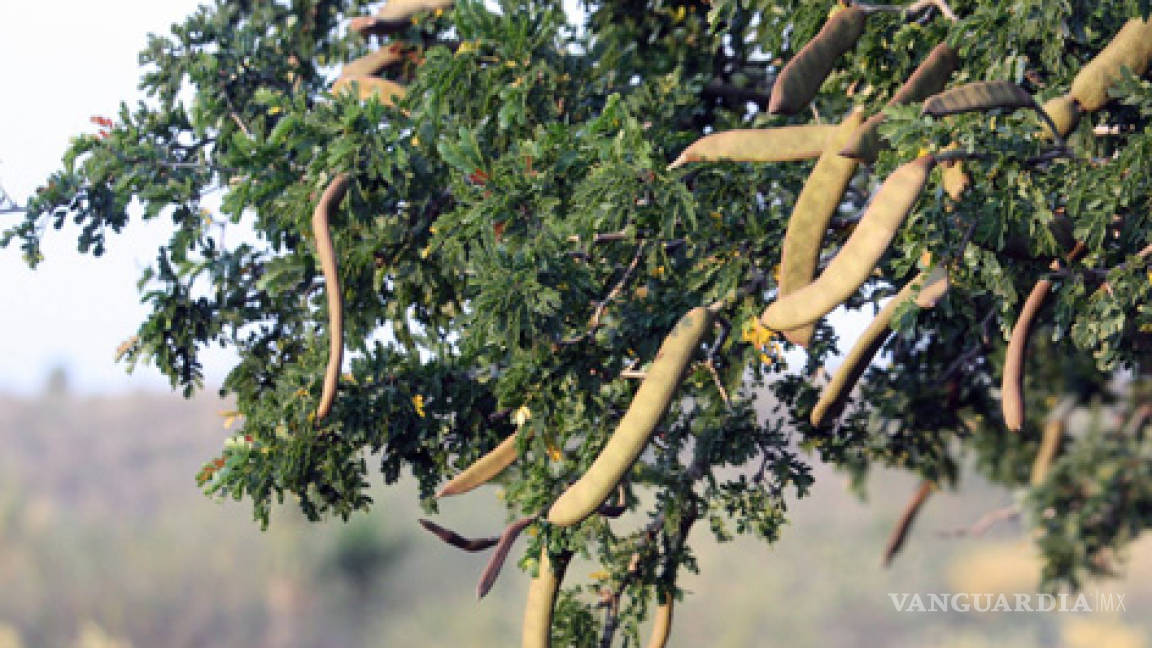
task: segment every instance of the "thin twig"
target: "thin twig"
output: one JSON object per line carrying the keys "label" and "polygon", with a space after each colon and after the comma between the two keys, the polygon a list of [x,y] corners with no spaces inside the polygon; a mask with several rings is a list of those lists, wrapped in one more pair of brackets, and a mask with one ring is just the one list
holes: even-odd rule
{"label": "thin twig", "polygon": [[981,537],[992,527],[1002,521],[1018,518],[1020,514],[1019,508],[1013,506],[1000,507],[982,515],[972,526],[942,532],[939,534],[948,537],[958,537],[962,536],[973,537]]}
{"label": "thin twig", "polygon": [[571,345],[580,343],[590,338],[600,327],[602,317],[608,305],[617,298],[629,281],[642,258],[646,242],[641,240],[631,262],[620,279],[611,289],[605,298],[599,302],[589,322],[587,331],[580,336],[561,341],[560,345]]}

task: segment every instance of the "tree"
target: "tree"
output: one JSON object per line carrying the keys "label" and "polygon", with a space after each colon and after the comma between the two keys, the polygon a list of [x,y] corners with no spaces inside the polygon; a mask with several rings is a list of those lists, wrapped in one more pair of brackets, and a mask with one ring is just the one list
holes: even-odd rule
{"label": "tree", "polygon": [[[152,312],[122,351],[128,363],[153,362],[188,396],[202,385],[198,352],[210,343],[232,346],[241,357],[220,391],[236,397],[244,428],[197,477],[205,492],[252,501],[256,519],[267,526],[272,504],[290,494],[313,520],[366,510],[370,457],[389,483],[411,470],[430,514],[444,497],[495,478],[514,522],[499,539],[464,539],[435,522],[424,526],[458,547],[498,549],[485,578],[491,584],[513,540],[530,528],[521,565],[535,577],[525,622],[525,645],[610,645],[618,631],[633,645],[653,602],[665,630],[679,570],[695,568],[687,532],[700,520],[720,539],[747,532],[772,542],[786,518],[786,495],[806,493],[813,460],[835,464],[859,481],[874,466],[899,467],[924,478],[886,554],[890,560],[934,487],[956,487],[962,462],[1026,495],[1024,511],[1046,560],[1044,588],[1077,587],[1087,576],[1110,572],[1124,547],[1152,521],[1152,443],[1149,439],[1150,225],[1152,85],[1140,78],[1152,55],[1147,2],[927,1],[901,6],[755,0],[589,1],[583,29],[573,29],[556,2],[393,0],[374,15],[362,0],[218,1],[148,42],[142,84],[153,100],[98,121],[99,133],[79,136],[3,244],[19,241],[29,264],[39,263],[43,231],[72,217],[81,227],[79,251],[101,256],[128,225],[134,198],[144,219],[171,218],[172,238],[140,281]],[[604,579],[556,592],[566,561],[578,553],[601,561]],[[823,318],[836,305],[869,313],[894,294],[866,331],[837,330]],[[612,518],[629,509],[646,511],[647,525],[629,529]],[[257,240],[227,244],[224,231],[249,224]],[[851,353],[830,382],[823,367],[847,348]],[[219,214],[204,207],[221,195]]]}

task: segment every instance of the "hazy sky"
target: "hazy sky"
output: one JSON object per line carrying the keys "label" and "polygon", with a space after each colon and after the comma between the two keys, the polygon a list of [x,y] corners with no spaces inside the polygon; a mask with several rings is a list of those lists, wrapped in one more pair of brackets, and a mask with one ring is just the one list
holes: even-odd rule
{"label": "hazy sky", "polygon": [[[0,103],[0,184],[20,203],[55,170],[71,136],[96,129],[88,120],[93,115],[115,116],[120,101],[137,99],[138,53],[145,45],[148,32],[166,32],[171,24],[191,13],[199,3],[195,0],[62,0],[47,5],[23,0],[0,0],[0,81],[4,98]],[[142,367],[130,376],[112,358],[119,343],[134,333],[145,312],[135,289],[141,268],[155,258],[157,248],[166,238],[162,227],[140,227],[138,221],[122,236],[111,239],[108,253],[101,260],[77,254],[75,228],[50,233],[45,242],[46,261],[33,273],[22,263],[17,247],[0,250],[0,393],[32,393],[39,390],[51,366],[67,366],[77,390],[103,392],[150,388],[167,389],[167,382],[154,368]],[[209,374],[219,380],[228,363],[218,353]],[[1,230],[21,215],[0,215]]]}

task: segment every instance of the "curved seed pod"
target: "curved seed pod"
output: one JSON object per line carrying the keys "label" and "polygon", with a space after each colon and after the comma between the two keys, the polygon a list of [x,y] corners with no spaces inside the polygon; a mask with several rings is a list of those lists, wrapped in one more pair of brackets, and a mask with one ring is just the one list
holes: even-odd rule
{"label": "curved seed pod", "polygon": [[349,24],[350,29],[365,37],[372,35],[385,35],[395,33],[408,27],[412,18],[423,12],[450,8],[453,4],[452,0],[390,0],[373,16],[369,17],[365,16],[354,18]]}
{"label": "curved seed pod", "polygon": [[653,630],[646,648],[665,648],[670,634],[671,625],[673,617],[674,599],[672,593],[666,593],[662,604],[658,607],[654,617]]}
{"label": "curved seed pod", "polygon": [[[1060,136],[1064,137],[1076,127],[1081,113],[1079,106],[1075,99],[1069,95],[1063,95],[1049,100],[1043,104],[1041,110],[1048,115]],[[1053,137],[1049,129],[1044,129],[1039,136],[1047,139]]]}
{"label": "curved seed pod", "polygon": [[405,51],[402,45],[394,43],[380,48],[361,57],[345,64],[341,71],[341,78],[352,78],[376,75],[388,67],[405,60]]}
{"label": "curved seed pod", "polygon": [[1040,279],[1034,286],[1026,300],[1014,325],[1006,353],[1002,377],[1002,410],[1006,426],[1013,431],[1019,431],[1022,427],[1025,419],[1022,381],[1024,353],[1034,320],[1040,308],[1045,301],[1053,283],[1046,279]]}
{"label": "curved seed pod", "polygon": [[901,550],[913,523],[924,503],[936,487],[932,482],[924,480],[908,503],[889,540],[885,550],[882,562],[883,566],[888,567],[896,554]]}
{"label": "curved seed pod", "polygon": [[458,475],[452,479],[435,495],[438,498],[466,493],[494,478],[509,466],[518,458],[517,433],[512,433],[495,448],[480,458]]}
{"label": "curved seed pod", "polygon": [[867,16],[866,12],[854,6],[840,10],[827,20],[817,35],[805,45],[780,71],[773,85],[769,103],[769,112],[775,114],[793,114],[805,108],[817,93],[839,57],[854,46],[863,32]]}
{"label": "curved seed pod", "polygon": [[738,129],[709,134],[697,140],[681,153],[679,157],[668,166],[669,170],[691,162],[733,161],[738,162],[781,162],[811,159],[820,156],[828,141],[836,131],[836,127],[827,125],[802,125],[763,129]]}
{"label": "curved seed pod", "polygon": [[[944,42],[936,46],[886,104],[888,106],[904,105],[920,101],[941,91],[954,71],[960,65],[956,51]],[[887,117],[881,112],[869,118],[856,132],[840,152],[841,155],[869,162],[874,161],[882,145],[876,129]]]}
{"label": "curved seed pod", "polygon": [[559,556],[554,570],[545,547],[541,552],[538,575],[533,579],[529,588],[522,630],[522,648],[546,648],[550,647],[552,618],[556,596],[571,555],[567,553]]}
{"label": "curved seed pod", "polygon": [[1107,46],[1087,65],[1075,76],[1068,94],[1078,101],[1082,110],[1090,112],[1101,109],[1109,100],[1108,88],[1120,75],[1121,68],[1128,67],[1137,78],[1146,71],[1152,58],[1152,22],[1133,18],[1126,23]]}
{"label": "curved seed pod", "polygon": [[459,549],[470,552],[476,552],[485,550],[497,545],[499,539],[491,538],[468,539],[427,519],[419,519],[418,521],[421,526],[444,542]]}
{"label": "curved seed pod", "polygon": [[525,517],[509,525],[501,535],[497,543],[496,550],[483,573],[477,588],[478,598],[483,598],[490,590],[501,571],[511,547],[524,529],[537,519],[534,517]]}
{"label": "curved seed pod", "polygon": [[920,308],[933,308],[950,287],[946,270],[937,267],[926,277],[922,274],[904,286],[899,293],[886,304],[859,337],[831,380],[825,387],[810,416],[810,422],[817,428],[836,419],[842,412],[851,391],[891,333],[890,322],[897,308],[906,301],[913,298]]}
{"label": "curved seed pod", "polygon": [[999,108],[1030,108],[1036,105],[1032,96],[1014,83],[1007,81],[985,81],[965,84],[936,94],[924,101],[922,112],[937,117],[965,112],[989,110]]}
{"label": "curved seed pod", "polygon": [[[848,185],[857,169],[857,161],[840,155],[839,151],[858,129],[863,121],[863,110],[856,109],[845,117],[834,136],[825,148],[797,199],[783,239],[778,289],[781,297],[811,283],[816,267],[828,221],[836,213]],[[814,330],[813,324],[783,332],[784,336],[795,344],[807,347]]]}
{"label": "curved seed pod", "polygon": [[341,77],[334,83],[331,94],[335,95],[345,92],[356,92],[361,102],[375,97],[382,105],[392,105],[396,99],[405,97],[405,86],[389,80],[371,76],[359,76],[355,77]]}
{"label": "curved seed pod", "polygon": [[864,283],[889,245],[896,232],[916,202],[931,170],[936,163],[933,155],[925,155],[900,167],[889,176],[877,191],[858,224],[840,251],[830,262],[822,274],[812,283],[770,304],[761,316],[762,325],[777,331],[784,331],[801,327],[812,323],[838,306]]}
{"label": "curved seed pod", "polygon": [[596,510],[617,485],[647,444],[651,433],[669,406],[686,369],[704,334],[711,326],[715,316],[708,308],[697,307],[685,314],[664,341],[655,359],[649,368],[628,409],[613,434],[585,474],[568,488],[553,504],[548,513],[548,521],[559,526],[569,526],[579,523]]}
{"label": "curved seed pod", "polygon": [[1030,481],[1032,486],[1040,486],[1044,481],[1051,464],[1058,452],[1065,430],[1065,420],[1061,418],[1056,418],[1047,422],[1044,429],[1041,443],[1032,467]]}
{"label": "curved seed pod", "polygon": [[338,205],[345,195],[350,179],[348,174],[343,173],[336,176],[323,193],[313,213],[311,224],[326,286],[330,344],[328,361],[324,378],[321,398],[314,419],[318,423],[327,416],[334,402],[342,362],[343,342],[343,312],[342,297],[335,251],[329,229],[330,214]]}
{"label": "curved seed pod", "polygon": [[[1029,336],[1037,314],[1044,303],[1053,284],[1049,279],[1040,279],[1034,286],[1026,300],[1014,325],[1006,352],[1002,378],[1001,392],[1002,410],[1006,426],[1013,431],[1018,431],[1022,428],[1025,418],[1023,390],[1023,374],[1024,356]],[[1086,249],[1082,242],[1077,241],[1067,256],[1068,261],[1073,261],[1080,257]],[[1057,270],[1062,266],[1058,260],[1049,265],[1052,270]]]}

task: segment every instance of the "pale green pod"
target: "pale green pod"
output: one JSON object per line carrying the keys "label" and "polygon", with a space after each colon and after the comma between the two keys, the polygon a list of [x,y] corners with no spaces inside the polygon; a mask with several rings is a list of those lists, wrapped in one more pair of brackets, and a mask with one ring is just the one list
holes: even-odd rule
{"label": "pale green pod", "polygon": [[633,464],[649,441],[650,435],[665,413],[702,338],[714,321],[714,314],[707,308],[697,307],[685,314],[664,341],[656,357],[650,366],[628,409],[602,450],[584,475],[570,486],[553,504],[548,513],[548,521],[559,526],[571,526],[584,520],[602,504]]}
{"label": "pale green pod", "polygon": [[916,202],[936,161],[930,153],[903,165],[893,172],[879,188],[855,229],[839,252],[816,281],[770,304],[761,316],[762,325],[779,332],[794,329],[811,324],[834,309],[854,293],[867,279]]}
{"label": "pale green pod", "polygon": [[764,129],[738,129],[709,134],[697,140],[681,153],[679,157],[668,166],[669,170],[691,162],[717,162],[722,161],[745,162],[781,162],[805,160],[820,156],[827,143],[836,131],[836,127],[829,125],[798,125]]}
{"label": "pale green pod", "polygon": [[466,493],[489,481],[498,475],[518,458],[517,434],[513,433],[506,438],[494,449],[477,460],[458,475],[452,479],[435,495],[438,498]]}
{"label": "pale green pod", "polygon": [[1120,76],[1122,68],[1127,67],[1138,77],[1144,74],[1152,60],[1152,22],[1133,18],[1127,22],[1110,42],[1093,60],[1080,71],[1074,79],[1068,94],[1077,100],[1082,111],[1089,112],[1100,110],[1109,100],[1108,89]]}
{"label": "pale green pod", "polygon": [[892,318],[897,309],[908,300],[913,300],[920,308],[933,308],[948,290],[949,282],[946,270],[938,267],[926,276],[922,274],[906,285],[885,305],[859,337],[831,380],[825,387],[810,416],[811,425],[820,427],[836,419],[842,412],[854,387],[890,335]]}
{"label": "pale green pod", "polygon": [[[1075,99],[1069,95],[1063,95],[1051,99],[1044,103],[1041,109],[1048,115],[1060,136],[1064,137],[1074,129],[1078,123],[1081,111]],[[1053,136],[1050,129],[1046,128],[1041,131],[1040,138],[1049,139]]]}
{"label": "pale green pod", "polygon": [[[888,106],[904,105],[920,101],[942,90],[959,63],[956,51],[944,42],[936,46],[886,104]],[[840,151],[841,155],[868,162],[875,160],[883,143],[880,139],[876,129],[885,119],[883,112],[869,117]]]}
{"label": "pale green pod", "polygon": [[538,569],[538,574],[532,581],[529,588],[522,628],[522,648],[548,648],[551,644],[551,628],[557,594],[569,561],[570,554],[562,556],[553,569],[547,550],[545,547],[541,552]]}
{"label": "pale green pod", "polygon": [[652,632],[649,638],[647,648],[665,648],[670,635],[671,625],[673,619],[674,605],[674,596],[670,593],[666,593],[663,603],[658,607],[654,616],[654,620]]}
{"label": "pale green pod", "polygon": [[[840,155],[840,151],[848,140],[857,132],[863,120],[864,111],[857,109],[848,114],[841,123],[835,136],[829,141],[797,199],[788,223],[782,247],[778,292],[783,297],[811,283],[815,272],[827,225],[843,200],[844,193],[858,166],[857,161]],[[783,332],[784,336],[795,344],[807,347],[814,330],[813,324]]]}
{"label": "pale green pod", "polygon": [[868,13],[858,7],[853,6],[840,10],[827,20],[817,35],[811,40],[781,69],[773,85],[769,103],[769,112],[775,114],[794,114],[808,106],[831,71],[838,58],[854,46],[863,32]]}

